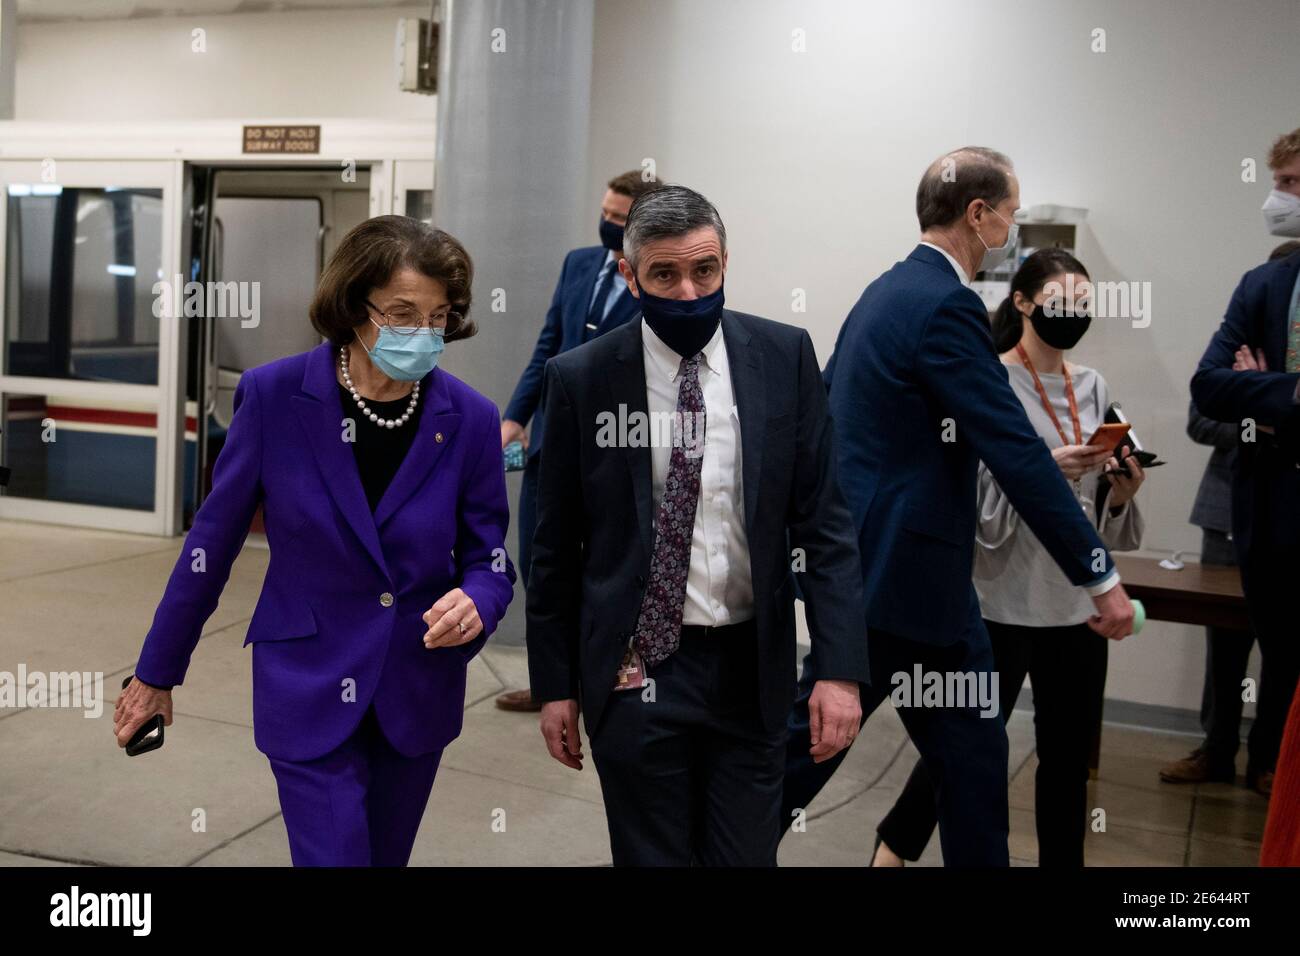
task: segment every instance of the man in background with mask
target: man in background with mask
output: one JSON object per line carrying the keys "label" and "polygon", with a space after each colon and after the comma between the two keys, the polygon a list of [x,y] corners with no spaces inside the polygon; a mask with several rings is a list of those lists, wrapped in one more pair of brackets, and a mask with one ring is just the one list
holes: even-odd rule
{"label": "man in background with mask", "polygon": [[628,214],[621,271],[640,304],[642,318],[546,364],[544,411],[547,448],[541,459],[537,523],[527,599],[527,640],[532,691],[544,704],[540,728],[553,758],[581,770],[580,702],[604,796],[614,865],[775,865],[787,722],[794,696],[795,630],[793,564],[806,567],[803,590],[817,676],[806,705],[819,732],[816,753],[827,758],[847,746],[860,726],[859,686],[868,679],[858,556],[851,519],[839,489],[826,393],[810,336],[802,329],[722,308],[727,236],[715,206],[693,190],[670,184],[639,197]]}
{"label": "man in background with mask", "polygon": [[[1098,611],[1089,626],[1104,636],[1117,640],[1132,632],[1133,611],[1109,556],[1043,441],[1030,424],[993,346],[988,311],[968,284],[976,272],[993,268],[1015,250],[1018,183],[1009,160],[994,150],[966,146],[935,161],[923,175],[916,196],[922,243],[866,289],[844,324],[825,374],[837,437],[840,479],[857,529],[866,615],[872,685],[862,704],[864,719],[889,695],[936,784],[939,828],[946,865],[1008,866],[1007,739],[999,711],[991,648],[972,581],[978,461],[984,461],[1020,515],[1073,584],[1087,588]],[[786,825],[797,819],[843,759],[843,751],[828,759],[819,753],[816,723],[809,720],[808,700],[821,672],[812,655],[805,660],[798,701],[791,717],[783,812]],[[966,688],[936,703],[915,684],[931,682],[936,674],[943,688]]]}
{"label": "man in background with mask", "polygon": [[[539,460],[543,437],[543,417],[539,412],[545,364],[549,359],[624,324],[637,315],[638,306],[617,266],[622,256],[623,230],[633,200],[658,184],[638,169],[620,174],[609,181],[602,200],[599,227],[600,245],[575,249],[567,253],[556,289],[534,352],[504,412],[501,425],[502,448],[517,440],[523,444],[527,456],[522,482],[517,522],[519,536],[518,567],[521,581],[527,586],[533,534],[536,522],[536,502]],[[527,689],[506,691],[497,698],[497,707],[513,711],[538,711],[540,706]],[[531,441],[524,428],[534,416]]]}
{"label": "man in background with mask", "polygon": [[[1241,438],[1233,473],[1232,506],[1233,538],[1244,590],[1263,665],[1254,730],[1250,738],[1247,785],[1268,794],[1288,709],[1300,676],[1300,643],[1295,589],[1300,577],[1300,253],[1294,253],[1247,271],[1234,292],[1221,325],[1207,349],[1191,381],[1192,400],[1204,416],[1237,426]],[[1273,188],[1261,211],[1271,235],[1300,238],[1300,128],[1277,139],[1267,161],[1273,173]]]}

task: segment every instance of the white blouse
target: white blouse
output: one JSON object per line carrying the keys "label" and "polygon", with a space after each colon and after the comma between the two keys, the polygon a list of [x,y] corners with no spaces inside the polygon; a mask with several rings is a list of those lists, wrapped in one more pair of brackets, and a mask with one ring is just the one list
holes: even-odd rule
{"label": "white blouse", "polygon": [[[1072,584],[1015,510],[983,462],[979,463],[979,517],[973,576],[983,618],[1001,623],[1034,627],[1063,626],[1084,623],[1096,610],[1086,590]],[[1137,550],[1140,546],[1145,523],[1134,499],[1124,504],[1113,518],[1107,505],[1098,523],[1095,504],[1102,476],[1100,466],[1069,485],[1109,551]],[[1070,368],[1084,442],[1103,421],[1109,400],[1106,382],[1096,370],[1071,363]],[[1060,434],[1045,410],[1029,370],[1020,365],[1006,365],[1010,382],[1025,408],[1029,421],[1051,450],[1063,446]],[[1071,444],[1073,434],[1063,375],[1038,372],[1042,385]]]}

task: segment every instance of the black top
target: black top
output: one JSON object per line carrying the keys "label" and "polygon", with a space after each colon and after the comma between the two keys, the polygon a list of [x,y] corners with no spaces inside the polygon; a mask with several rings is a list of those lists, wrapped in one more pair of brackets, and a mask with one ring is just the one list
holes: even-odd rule
{"label": "black top", "polygon": [[[371,421],[358,406],[348,390],[340,383],[339,388],[345,418],[350,418],[356,423],[353,453],[370,509],[373,513],[412,444],[425,400],[423,394],[407,423],[390,429]],[[383,419],[397,418],[405,412],[410,400],[409,396],[391,401],[366,400],[367,408]]]}

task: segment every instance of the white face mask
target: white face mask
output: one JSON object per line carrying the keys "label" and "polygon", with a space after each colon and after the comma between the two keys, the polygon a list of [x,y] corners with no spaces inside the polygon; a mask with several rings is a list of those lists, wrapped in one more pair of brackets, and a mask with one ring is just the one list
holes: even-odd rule
{"label": "white face mask", "polygon": [[[988,271],[995,268],[1006,260],[1015,250],[1018,237],[1018,224],[1012,222],[1009,226],[1007,238],[1002,246],[990,248],[981,236],[977,235],[986,250],[982,258],[978,271]],[[1003,222],[1007,222],[989,205],[989,210]]]}
{"label": "white face mask", "polygon": [[1300,197],[1273,188],[1261,209],[1270,233],[1277,236],[1290,237],[1300,237]]}

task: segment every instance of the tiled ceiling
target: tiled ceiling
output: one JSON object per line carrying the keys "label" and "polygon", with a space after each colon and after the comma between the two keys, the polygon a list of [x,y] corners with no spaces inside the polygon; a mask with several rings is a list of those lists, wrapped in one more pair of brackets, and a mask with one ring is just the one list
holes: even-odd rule
{"label": "tiled ceiling", "polygon": [[314,10],[373,9],[416,5],[429,8],[429,0],[17,0],[19,22],[110,20],[185,15],[183,16]]}

